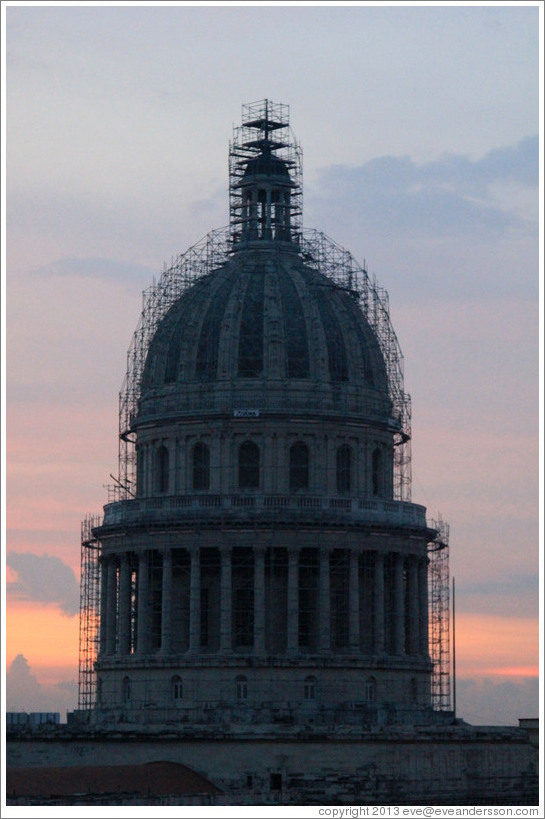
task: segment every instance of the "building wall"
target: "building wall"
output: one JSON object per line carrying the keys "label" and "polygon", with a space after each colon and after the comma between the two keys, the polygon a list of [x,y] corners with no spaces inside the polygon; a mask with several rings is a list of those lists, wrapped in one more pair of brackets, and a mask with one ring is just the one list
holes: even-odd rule
{"label": "building wall", "polygon": [[67,741],[8,741],[8,766],[94,764],[134,764],[162,760],[184,763],[225,790],[216,804],[256,804],[279,803],[306,804],[537,804],[538,751],[528,741],[525,734],[514,729],[468,729],[428,732],[408,729],[393,735],[375,733],[352,738],[329,735],[303,741],[295,738],[252,740],[174,738],[166,734],[158,740],[150,737],[121,740],[110,737],[105,741],[90,740],[83,736]]}

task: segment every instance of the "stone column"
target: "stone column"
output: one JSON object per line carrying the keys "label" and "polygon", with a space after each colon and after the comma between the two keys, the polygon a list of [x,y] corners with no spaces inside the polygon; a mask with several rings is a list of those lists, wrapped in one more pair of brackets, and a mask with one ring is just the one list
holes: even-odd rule
{"label": "stone column", "polygon": [[404,572],[404,556],[400,553],[395,553],[394,598],[394,653],[400,655],[404,653],[405,649],[405,595]]}
{"label": "stone column", "polygon": [[131,586],[131,568],[128,554],[124,553],[121,558],[120,574],[119,613],[118,628],[119,632],[118,649],[119,653],[125,655],[130,653],[130,608],[131,602],[130,598]]}
{"label": "stone column", "polygon": [[139,556],[137,596],[137,650],[138,654],[146,654],[149,650],[149,636],[150,630],[149,625],[149,555],[148,551],[142,551]]}
{"label": "stone column", "polygon": [[100,559],[101,565],[101,584],[100,588],[101,592],[100,599],[100,653],[106,653],[107,615],[108,608],[107,604],[108,596],[108,587],[107,583],[108,571],[108,560],[103,554]]}
{"label": "stone column", "polygon": [[419,602],[418,579],[418,567],[416,558],[412,557],[409,562],[408,575],[408,608],[409,626],[408,630],[409,636],[409,653],[413,655],[417,654],[419,649]]}
{"label": "stone column", "polygon": [[374,597],[374,651],[379,654],[384,653],[384,555],[380,552],[376,552],[375,557]]}
{"label": "stone column", "polygon": [[161,620],[161,644],[160,653],[168,655],[171,651],[172,633],[172,550],[168,548],[163,551],[162,580]]}
{"label": "stone column", "polygon": [[108,562],[107,579],[107,606],[106,629],[106,653],[113,654],[116,650],[117,626],[117,567],[114,558],[110,557]]}
{"label": "stone column", "polygon": [[297,653],[299,649],[299,548],[291,545],[288,549],[288,578],[287,601],[287,649],[288,653]]}
{"label": "stone column", "polygon": [[220,652],[232,652],[232,551],[231,546],[222,545],[220,548],[221,566],[220,587]]}
{"label": "stone column", "polygon": [[351,652],[360,652],[360,600],[359,577],[359,552],[355,549],[351,549],[349,559],[349,647]]}
{"label": "stone column", "polygon": [[174,494],[176,485],[176,467],[177,443],[176,438],[164,442],[165,445],[169,454],[168,494]]}
{"label": "stone column", "polygon": [[428,559],[425,557],[419,560],[418,575],[419,603],[419,626],[420,648],[419,652],[423,657],[427,657],[429,653],[429,633],[428,610],[428,585],[427,581],[428,565]]}
{"label": "stone column", "polygon": [[258,545],[254,549],[254,652],[257,654],[265,654],[265,546]]}
{"label": "stone column", "polygon": [[200,618],[201,614],[200,609],[200,550],[197,546],[190,550],[190,611],[189,634],[189,652],[196,653],[200,651]]}
{"label": "stone column", "polygon": [[327,652],[331,650],[331,620],[330,597],[330,551],[325,548],[321,548],[319,554],[319,587],[318,591],[319,597],[318,605],[319,613],[319,650],[322,652]]}

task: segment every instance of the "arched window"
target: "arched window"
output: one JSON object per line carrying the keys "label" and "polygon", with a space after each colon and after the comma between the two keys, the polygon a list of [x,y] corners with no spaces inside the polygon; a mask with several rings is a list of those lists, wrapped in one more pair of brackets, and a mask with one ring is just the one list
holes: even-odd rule
{"label": "arched window", "polygon": [[372,453],[372,494],[375,496],[379,496],[381,489],[381,485],[382,455],[381,451],[377,446]]}
{"label": "arched window", "polygon": [[260,454],[258,446],[253,442],[247,441],[240,445],[239,454],[239,487],[245,489],[250,489],[259,488],[260,480]]}
{"label": "arched window", "polygon": [[308,489],[309,485],[309,453],[308,448],[303,442],[298,442],[291,446],[290,450],[289,481],[290,490]]}
{"label": "arched window", "polygon": [[156,472],[157,480],[156,485],[158,493],[167,493],[169,488],[169,452],[166,446],[162,445],[157,449],[156,456]]}
{"label": "arched window", "polygon": [[193,490],[208,490],[210,485],[210,452],[208,446],[199,441],[193,448],[193,461],[192,465],[193,471]]}
{"label": "arched window", "polygon": [[239,701],[246,700],[248,696],[248,685],[247,678],[241,675],[236,677],[236,699]]}
{"label": "arched window", "polygon": [[371,677],[366,680],[364,688],[364,698],[366,702],[371,703],[376,702],[377,694],[377,690],[376,679],[373,677]]}
{"label": "arched window", "polygon": [[316,678],[312,676],[308,676],[305,680],[304,687],[304,696],[305,700],[314,700],[316,697]]}
{"label": "arched window", "polygon": [[337,449],[336,464],[336,477],[337,493],[347,495],[351,490],[351,448],[347,445],[342,445]]}
{"label": "arched window", "polygon": [[128,703],[131,699],[131,683],[130,678],[127,676],[123,678],[122,685],[122,699],[123,703]]}
{"label": "arched window", "polygon": [[183,699],[183,686],[182,679],[177,675],[172,677],[171,682],[171,695],[173,700],[176,701]]}

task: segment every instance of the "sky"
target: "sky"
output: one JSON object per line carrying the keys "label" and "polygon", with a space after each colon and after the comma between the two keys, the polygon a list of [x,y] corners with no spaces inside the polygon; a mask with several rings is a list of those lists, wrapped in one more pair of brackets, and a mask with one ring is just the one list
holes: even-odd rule
{"label": "sky", "polygon": [[77,701],[80,522],[86,515],[100,513],[117,468],[118,395],[126,369],[126,353],[142,307],[142,294],[167,261],[228,221],[228,147],[243,104],[265,98],[290,105],[291,126],[304,151],[304,226],[321,230],[353,254],[389,293],[391,318],[405,358],[405,385],[413,403],[413,502],[425,504],[430,520],[442,516],[450,525],[450,570],[456,581],[457,713],[472,724],[512,724],[538,713],[539,506],[538,499],[539,359],[539,54],[539,5],[445,5],[288,4],[14,5],[4,2],[6,141],[6,518],[5,541],[7,622],[5,652],[8,710],[72,711]]}

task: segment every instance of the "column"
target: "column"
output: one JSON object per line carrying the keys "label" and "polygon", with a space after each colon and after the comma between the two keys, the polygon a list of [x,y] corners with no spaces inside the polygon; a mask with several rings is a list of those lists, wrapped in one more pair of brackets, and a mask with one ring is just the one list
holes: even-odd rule
{"label": "column", "polygon": [[374,652],[379,654],[384,653],[384,558],[382,552],[375,552],[375,559],[374,594]]}
{"label": "column", "polygon": [[200,551],[198,547],[195,547],[190,550],[190,611],[189,634],[189,652],[196,653],[200,651]]}
{"label": "column", "polygon": [[394,653],[400,655],[404,653],[405,649],[405,595],[404,572],[404,556],[400,553],[395,553],[394,598]]}
{"label": "column", "polygon": [[355,549],[351,549],[349,557],[349,647],[351,652],[360,652],[360,600],[359,577],[359,552]]}
{"label": "column", "polygon": [[408,608],[409,626],[408,630],[409,638],[409,653],[413,655],[417,654],[419,649],[419,603],[418,580],[418,567],[416,558],[412,557],[409,562],[408,575]]}
{"label": "column", "polygon": [[139,556],[137,596],[137,653],[142,654],[148,653],[149,648],[149,555],[148,551],[142,551]]}
{"label": "column", "polygon": [[288,577],[287,600],[287,649],[288,653],[297,653],[299,649],[299,548],[292,546],[288,548]]}
{"label": "column", "polygon": [[424,657],[427,657],[429,653],[429,635],[428,612],[428,585],[427,581],[428,565],[428,559],[425,557],[419,559],[418,574],[418,584],[420,605],[419,606],[419,625],[420,647],[419,653]]}
{"label": "column", "polygon": [[330,598],[330,553],[328,549],[322,548],[319,553],[319,599],[318,603],[319,617],[319,650],[323,652],[331,651],[331,621]]}
{"label": "column", "polygon": [[100,652],[105,654],[106,650],[107,618],[107,601],[108,597],[107,578],[107,572],[108,560],[103,554],[100,559],[101,567],[101,580],[100,611]]}
{"label": "column", "polygon": [[108,562],[107,579],[107,606],[106,629],[106,653],[111,654],[116,652],[117,612],[117,567],[114,558],[110,557]]}
{"label": "column", "polygon": [[254,652],[257,654],[265,654],[265,546],[256,546],[254,549]]}
{"label": "column", "polygon": [[124,553],[121,558],[120,573],[119,609],[118,632],[119,636],[118,645],[118,652],[125,655],[130,653],[130,606],[131,576],[131,567],[128,553]]}
{"label": "column", "polygon": [[168,655],[171,651],[172,631],[172,550],[168,548],[163,551],[162,570],[162,590],[161,613],[161,644],[160,653]]}
{"label": "column", "polygon": [[224,545],[220,547],[221,566],[220,587],[220,652],[232,652],[232,551],[231,546]]}

